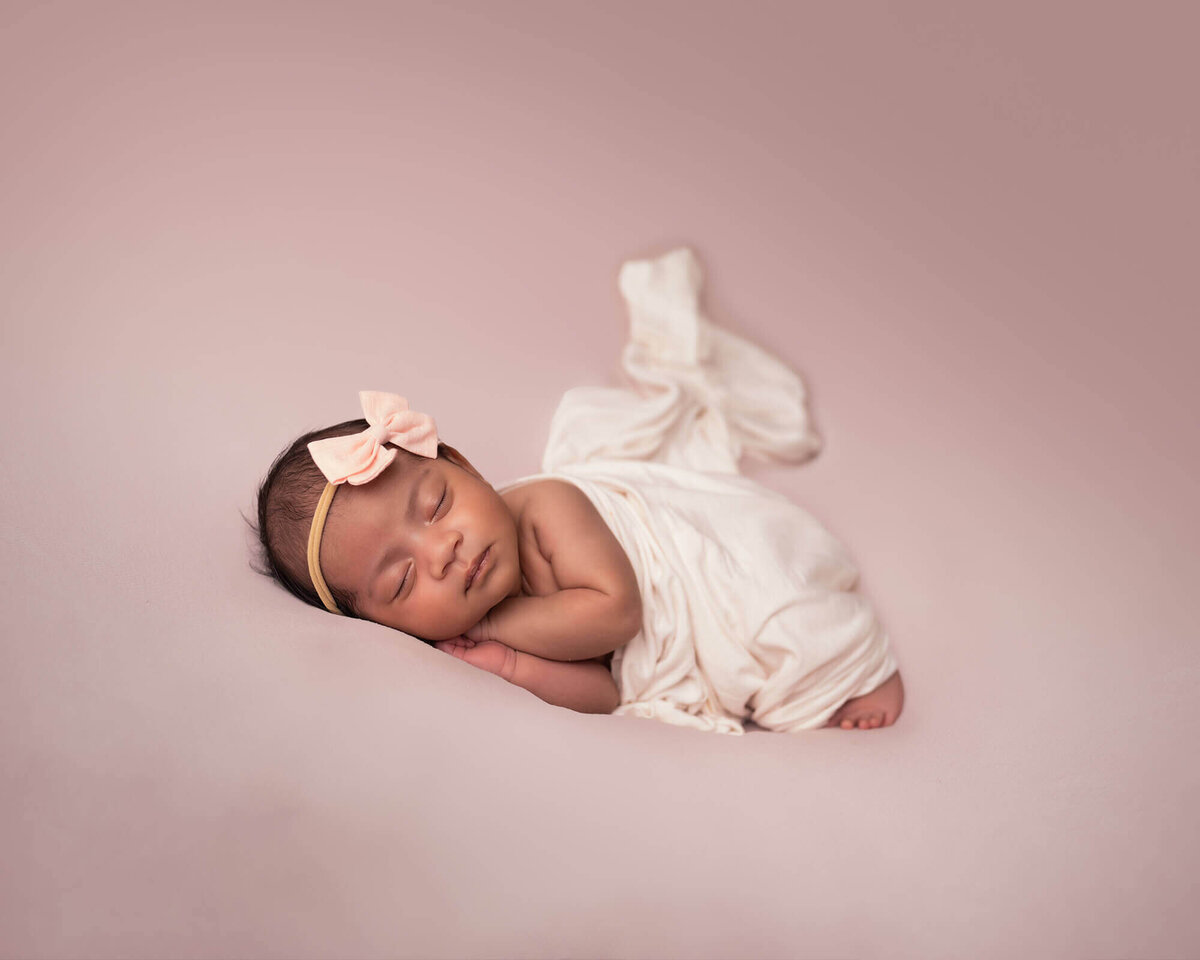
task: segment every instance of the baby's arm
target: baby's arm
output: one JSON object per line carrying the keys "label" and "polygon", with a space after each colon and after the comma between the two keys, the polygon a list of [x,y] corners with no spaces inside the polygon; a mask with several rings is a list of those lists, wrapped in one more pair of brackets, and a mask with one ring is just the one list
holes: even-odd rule
{"label": "baby's arm", "polygon": [[466,632],[469,638],[497,640],[521,651],[551,660],[582,661],[606,654],[631,640],[642,627],[642,602],[635,574],[626,553],[585,494],[570,483],[559,481],[544,483],[527,506],[524,520],[530,524],[540,553],[549,564],[559,590],[540,596],[513,596],[496,605],[480,623]]}
{"label": "baby's arm", "polygon": [[509,681],[533,693],[544,701],[580,712],[610,714],[619,705],[620,697],[615,681],[609,668],[598,660],[567,662],[545,659],[519,650],[516,654],[516,667]]}
{"label": "baby's arm", "polygon": [[605,654],[628,642],[640,628],[640,610],[635,624],[612,597],[592,588],[569,588],[543,596],[523,596],[508,598],[493,608],[480,624],[468,630],[466,635],[471,638],[498,640],[524,653],[559,661],[585,661]]}
{"label": "baby's arm", "polygon": [[587,713],[611,713],[619,704],[619,691],[607,664],[594,660],[571,663],[549,660],[515,650],[495,641],[475,641],[468,638],[457,638],[436,643],[437,648],[495,674],[531,692],[548,703]]}

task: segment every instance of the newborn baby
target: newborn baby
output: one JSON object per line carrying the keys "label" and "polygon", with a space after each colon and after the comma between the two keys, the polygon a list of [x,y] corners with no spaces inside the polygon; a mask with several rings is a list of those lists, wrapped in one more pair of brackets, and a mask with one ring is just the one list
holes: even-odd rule
{"label": "newborn baby", "polygon": [[[618,704],[617,688],[603,658],[638,632],[642,605],[629,560],[580,491],[555,480],[500,495],[458,450],[439,442],[431,458],[387,442],[376,451],[392,460],[369,482],[340,486],[326,518],[319,545],[319,573],[341,612],[401,630],[514,682],[549,702],[586,712],[611,712]],[[287,498],[290,517],[303,514],[299,501],[313,501],[328,480],[305,466],[309,444],[330,437],[359,435],[368,423],[360,420],[299,439],[273,473],[275,482],[265,487],[260,502],[268,544],[291,544],[277,552],[281,571],[305,599],[320,602],[299,543],[303,530],[286,530],[280,503]],[[367,403],[389,395],[363,394]]]}
{"label": "newborn baby", "polygon": [[651,388],[646,396],[627,390],[569,390],[555,416],[541,474],[495,489],[461,453],[438,439],[433,421],[393,394],[362,392],[365,417],[302,436],[277,458],[259,491],[259,530],[271,575],[308,603],[394,627],[529,690],[547,702],[586,712],[629,713],[720,732],[742,733],[741,719],[779,732],[826,726],[866,729],[892,724],[902,709],[903,687],[886,639],[866,599],[853,589],[858,573],[845,550],[804,510],[736,472],[740,453],[794,460],[813,454],[818,444],[807,427],[795,375],[745,342],[710,326],[695,304],[699,268],[686,248],[654,261],[632,261],[622,269],[622,290],[630,304],[634,335],[625,357],[626,370]]}

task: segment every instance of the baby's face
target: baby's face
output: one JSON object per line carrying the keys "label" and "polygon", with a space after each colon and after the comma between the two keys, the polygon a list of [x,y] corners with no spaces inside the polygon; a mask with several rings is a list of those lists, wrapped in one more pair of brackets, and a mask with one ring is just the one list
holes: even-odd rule
{"label": "baby's face", "polygon": [[[377,478],[363,485],[340,485],[323,531],[320,553],[322,574],[329,585],[354,591],[361,614],[369,619],[430,641],[455,638],[480,621],[495,604],[520,592],[521,580],[516,521],[502,497],[463,459],[462,466],[445,457],[407,462],[401,453]],[[486,550],[488,555],[468,590],[466,582],[471,566]]]}

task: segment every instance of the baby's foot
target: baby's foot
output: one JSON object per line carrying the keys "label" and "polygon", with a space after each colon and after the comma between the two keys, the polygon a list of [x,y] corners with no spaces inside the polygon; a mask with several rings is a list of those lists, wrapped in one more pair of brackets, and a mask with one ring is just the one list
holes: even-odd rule
{"label": "baby's foot", "polygon": [[835,712],[825,726],[833,727],[868,729],[893,724],[901,712],[904,696],[904,690],[899,671],[890,676],[883,684],[866,694],[848,700]]}

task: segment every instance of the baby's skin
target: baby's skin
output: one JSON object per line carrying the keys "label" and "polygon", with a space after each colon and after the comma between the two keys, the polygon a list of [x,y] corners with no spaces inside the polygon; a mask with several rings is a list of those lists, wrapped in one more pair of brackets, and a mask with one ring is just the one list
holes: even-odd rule
{"label": "baby's skin", "polygon": [[476,666],[494,672],[551,703],[584,712],[612,713],[620,699],[609,665],[612,653],[641,630],[641,596],[628,558],[586,496],[573,485],[557,480],[534,481],[499,494],[457,450],[443,443],[441,457],[414,462],[396,461],[368,484],[343,486],[330,509],[321,545],[322,570],[329,585],[352,591],[361,616],[424,639]]}
{"label": "baby's skin", "polygon": [[904,698],[904,687],[898,670],[878,687],[864,695],[849,699],[833,714],[825,726],[846,729],[870,729],[893,724],[902,710]]}
{"label": "baby's skin", "polygon": [[[642,602],[634,571],[626,554],[588,498],[575,485],[556,479],[535,480],[499,494],[457,450],[443,443],[442,455],[393,469],[399,458],[369,484],[343,486],[331,506],[321,544],[322,568],[327,584],[354,592],[359,613],[366,618],[436,643],[437,648],[523,687],[547,702],[583,712],[610,713],[619,705],[619,694],[609,666],[611,654],[641,631]],[[865,729],[894,723],[904,694],[898,673],[874,691],[844,703],[827,725]]]}

